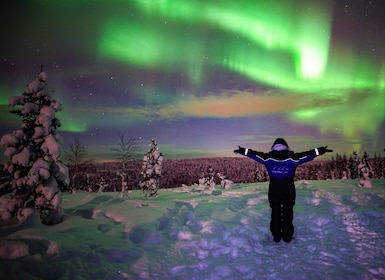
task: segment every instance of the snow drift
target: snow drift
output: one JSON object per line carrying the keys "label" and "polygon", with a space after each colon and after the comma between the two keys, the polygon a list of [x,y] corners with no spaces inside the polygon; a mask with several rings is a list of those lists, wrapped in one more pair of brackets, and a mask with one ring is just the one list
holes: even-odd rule
{"label": "snow drift", "polygon": [[18,225],[2,225],[0,232],[0,270],[6,279],[310,279],[385,279],[385,270],[383,264],[385,257],[385,180],[373,180],[373,189],[357,188],[356,181],[311,181],[298,184],[294,222],[296,230],[295,239],[290,243],[274,243],[269,232],[270,211],[267,199],[267,183],[234,185],[232,189],[224,190],[217,186],[216,195],[198,191],[191,187],[163,190],[159,190],[157,198],[146,198],[138,191],[131,192],[128,199],[119,198],[119,193],[89,193],[63,194],[62,206],[66,214],[65,222],[47,227],[38,222],[38,217],[31,216]]}

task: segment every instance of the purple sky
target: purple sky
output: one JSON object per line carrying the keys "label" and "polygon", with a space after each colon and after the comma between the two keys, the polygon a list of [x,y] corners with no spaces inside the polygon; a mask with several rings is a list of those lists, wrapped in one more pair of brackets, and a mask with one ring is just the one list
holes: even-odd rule
{"label": "purple sky", "polygon": [[8,99],[23,92],[27,84],[37,77],[41,63],[48,76],[48,83],[55,91],[52,96],[63,104],[63,111],[57,114],[63,125],[59,131],[64,137],[66,149],[76,137],[85,145],[93,158],[103,160],[113,159],[112,148],[117,146],[119,136],[136,137],[143,146],[143,154],[152,137],[156,138],[162,153],[168,158],[232,156],[232,151],[239,145],[268,152],[275,138],[284,137],[295,152],[325,145],[340,154],[356,151],[382,154],[385,147],[385,100],[384,95],[385,73],[385,47],[384,1],[288,1],[278,0],[260,4],[250,4],[250,2],[219,1],[67,1],[55,2],[39,1],[20,3],[9,1],[1,6],[0,17],[2,21],[0,55],[0,110],[1,136],[20,127],[20,120],[9,113]]}

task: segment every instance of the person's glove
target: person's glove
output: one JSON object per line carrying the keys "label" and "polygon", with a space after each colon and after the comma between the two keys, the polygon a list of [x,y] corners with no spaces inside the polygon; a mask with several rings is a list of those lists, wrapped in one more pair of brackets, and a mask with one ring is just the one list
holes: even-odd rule
{"label": "person's glove", "polygon": [[319,147],[317,148],[320,155],[322,155],[326,153],[327,152],[333,152],[333,150],[329,149],[327,149],[327,146],[323,146],[325,147]]}
{"label": "person's glove", "polygon": [[246,149],[242,147],[239,146],[238,149],[234,150],[234,153],[239,154],[245,155],[245,151]]}

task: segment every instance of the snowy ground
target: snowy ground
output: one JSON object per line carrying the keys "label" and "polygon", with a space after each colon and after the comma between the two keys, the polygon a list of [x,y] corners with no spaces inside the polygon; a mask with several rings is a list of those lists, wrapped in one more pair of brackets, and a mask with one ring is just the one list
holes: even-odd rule
{"label": "snowy ground", "polygon": [[128,198],[121,199],[118,193],[83,193],[63,195],[63,204],[67,217],[63,223],[53,226],[43,226],[32,219],[20,225],[2,225],[0,232],[0,279],[225,279],[385,279],[385,180],[376,180],[372,189],[356,188],[356,181],[311,181],[306,184],[297,184],[297,199],[294,222],[296,229],[295,239],[289,244],[282,242],[277,244],[272,241],[269,231],[270,211],[267,200],[267,183],[240,185],[230,190],[208,194],[193,192],[191,187],[180,188],[160,191],[158,198],[143,198],[139,192],[130,193]]}

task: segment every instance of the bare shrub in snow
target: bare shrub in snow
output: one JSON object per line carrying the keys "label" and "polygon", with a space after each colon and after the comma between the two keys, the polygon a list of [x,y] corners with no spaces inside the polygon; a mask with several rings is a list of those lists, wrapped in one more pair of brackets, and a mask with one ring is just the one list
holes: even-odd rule
{"label": "bare shrub in snow", "polygon": [[138,142],[137,144],[137,139],[133,137],[130,137],[127,141],[124,134],[120,134],[117,148],[113,148],[112,151],[114,152],[114,156],[120,163],[121,161],[121,166],[122,172],[125,172],[127,163],[133,159],[135,154],[139,149]]}
{"label": "bare shrub in snow", "polygon": [[72,167],[73,172],[75,175],[78,171],[80,165],[85,164],[90,164],[94,161],[88,156],[88,152],[86,146],[82,144],[80,140],[76,137],[70,145],[68,150],[64,151],[64,159],[70,168]]}

